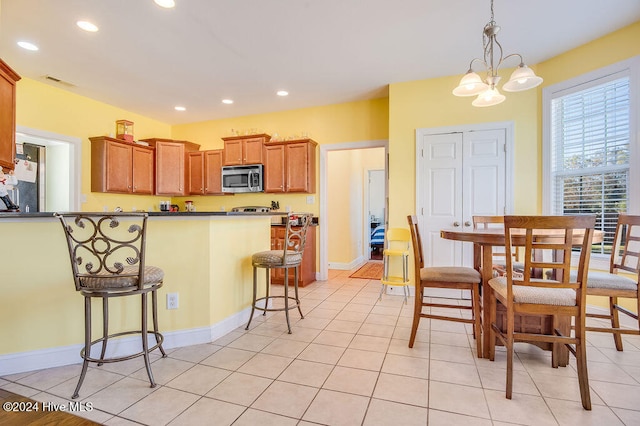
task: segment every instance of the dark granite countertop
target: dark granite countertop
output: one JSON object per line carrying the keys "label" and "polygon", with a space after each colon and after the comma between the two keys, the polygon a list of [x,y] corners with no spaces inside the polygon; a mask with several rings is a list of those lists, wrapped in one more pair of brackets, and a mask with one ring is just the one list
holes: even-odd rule
{"label": "dark granite countertop", "polygon": [[[286,213],[274,212],[265,213],[249,212],[229,212],[225,211],[203,212],[198,211],[194,212],[178,211],[180,212],[148,212],[149,217],[175,217],[220,216],[281,216],[286,215]],[[48,218],[53,217],[54,213],[52,212],[0,212],[0,220],[5,219],[20,219],[43,218]],[[101,214],[107,214],[112,212],[97,212]]]}

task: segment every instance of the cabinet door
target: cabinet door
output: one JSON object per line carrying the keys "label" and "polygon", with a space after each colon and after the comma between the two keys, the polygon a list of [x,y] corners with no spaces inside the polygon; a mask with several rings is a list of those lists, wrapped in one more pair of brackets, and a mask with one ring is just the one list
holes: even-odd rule
{"label": "cabinet door", "polygon": [[224,166],[235,165],[243,165],[243,148],[242,139],[237,139],[239,140],[224,141]]}
{"label": "cabinet door", "polygon": [[309,145],[306,143],[295,143],[286,145],[286,163],[287,177],[286,192],[310,192],[310,179],[309,172],[310,174],[308,149]]}
{"label": "cabinet door", "polygon": [[244,140],[243,148],[244,152],[243,160],[243,164],[263,164],[263,143],[264,139],[261,137],[259,138],[253,138]]}
{"label": "cabinet door", "polygon": [[204,152],[204,187],[205,185],[204,194],[222,194],[222,185],[221,172],[223,157],[223,150],[212,150]]}
{"label": "cabinet door", "polygon": [[204,193],[204,176],[203,161],[204,157],[203,152],[190,152],[187,156],[189,183],[188,193],[194,195],[200,195]]}
{"label": "cabinet door", "polygon": [[109,192],[130,193],[132,189],[131,187],[132,175],[132,147],[121,143],[107,141],[105,148],[106,149],[105,180],[105,191]]}
{"label": "cabinet door", "polygon": [[132,192],[139,194],[153,194],[154,172],[154,158],[152,149],[133,146],[132,149],[132,179],[133,185]]}
{"label": "cabinet door", "polygon": [[15,82],[21,78],[0,59],[0,166],[7,171],[15,168],[14,159],[16,157],[15,148]]}
{"label": "cabinet door", "polygon": [[156,145],[156,194],[161,195],[185,195],[185,156],[184,145],[180,143],[168,142],[158,142]]}
{"label": "cabinet door", "polygon": [[285,149],[283,144],[278,145],[265,146],[264,151],[264,159],[265,163],[264,172],[264,188],[265,192],[285,192],[284,182],[285,184]]}

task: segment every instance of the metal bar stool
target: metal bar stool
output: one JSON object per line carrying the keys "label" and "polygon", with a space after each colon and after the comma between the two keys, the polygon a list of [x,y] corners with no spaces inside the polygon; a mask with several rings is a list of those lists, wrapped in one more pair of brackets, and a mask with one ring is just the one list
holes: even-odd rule
{"label": "metal bar stool", "polygon": [[[399,286],[403,288],[404,300],[405,305],[410,295],[409,289],[408,264],[411,236],[409,230],[404,228],[388,228],[385,240],[385,247],[383,251],[383,275],[381,280],[382,286],[380,291],[379,300],[382,300],[382,296],[384,291],[387,286]],[[389,275],[390,263],[392,257],[400,257],[402,262],[402,276],[394,275]]]}
{"label": "metal bar stool", "polygon": [[[70,256],[72,271],[76,289],[84,296],[85,329],[84,346],[80,353],[84,361],[80,377],[72,398],[77,398],[90,362],[101,364],[127,360],[143,356],[151,387],[156,386],[150,366],[149,353],[158,348],[165,358],[166,354],[162,346],[163,336],[158,331],[157,304],[157,291],[163,284],[164,273],[160,268],[145,265],[146,213],[112,213],[108,214],[88,213],[56,213],[62,224],[65,234]],[[140,329],[109,334],[109,298],[141,295],[141,320]],[[110,339],[131,334],[141,336],[142,350],[133,354],[118,356],[106,357],[107,344]],[[103,336],[92,341],[91,332],[91,298],[101,298],[103,311]],[[153,331],[147,330],[148,292],[152,297],[152,313]],[[91,357],[92,347],[101,343],[100,357]],[[149,348],[148,334],[155,336],[156,344]]]}
{"label": "metal bar stool", "polygon": [[[272,250],[255,253],[252,257],[253,275],[253,297],[251,314],[245,330],[248,330],[256,309],[263,311],[263,316],[268,311],[284,311],[286,318],[289,334],[291,334],[291,329],[288,310],[297,308],[302,319],[304,317],[300,305],[298,290],[298,283],[299,269],[302,259],[306,241],[306,233],[313,216],[309,213],[289,213],[287,216],[285,237],[281,249]],[[270,296],[270,271],[272,269],[284,269],[284,296]],[[265,268],[266,278],[266,296],[257,298],[257,268]],[[289,285],[289,268],[294,268],[294,297],[289,297],[288,289]],[[273,299],[283,299],[284,307],[273,308],[269,302]],[[264,302],[263,306],[258,306],[257,302]],[[296,303],[290,306],[290,300]]]}

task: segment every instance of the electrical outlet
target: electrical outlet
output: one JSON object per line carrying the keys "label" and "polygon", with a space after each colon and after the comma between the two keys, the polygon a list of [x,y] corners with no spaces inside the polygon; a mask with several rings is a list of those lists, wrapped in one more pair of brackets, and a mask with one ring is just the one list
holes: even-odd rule
{"label": "electrical outlet", "polygon": [[179,297],[178,293],[168,293],[166,296],[166,301],[167,309],[170,310],[174,309],[178,309],[179,305]]}

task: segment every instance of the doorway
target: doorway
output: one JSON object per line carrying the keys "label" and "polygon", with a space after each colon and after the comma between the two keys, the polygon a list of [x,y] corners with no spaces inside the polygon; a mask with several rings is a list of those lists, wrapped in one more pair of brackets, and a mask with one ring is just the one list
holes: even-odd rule
{"label": "doorway", "polygon": [[366,170],[365,183],[365,190],[367,205],[363,222],[369,224],[370,232],[366,232],[366,244],[368,247],[368,260],[382,260],[382,254],[384,243],[384,231],[386,223],[386,202],[385,177],[385,170],[375,169],[377,170]]}
{"label": "doorway", "polygon": [[[51,132],[28,128],[23,126],[16,126],[16,134],[17,156],[25,168],[30,168],[31,176],[23,181],[19,181],[18,188],[22,202],[21,209],[24,213],[28,204],[30,212],[43,211],[49,212],[58,211],[80,211],[81,165],[81,140],[75,137],[62,135]],[[26,198],[22,197],[24,191]]]}
{"label": "doorway", "polygon": [[[368,239],[371,231],[369,219],[365,220],[365,212],[368,208],[365,187],[364,170],[385,170],[386,177],[388,144],[388,140],[380,140],[324,145],[320,145],[320,171],[319,206],[320,211],[318,280],[327,280],[329,268],[336,269],[351,269],[367,260],[369,248]],[[374,151],[379,152],[379,162],[377,166],[363,165]],[[334,251],[347,250],[344,258],[337,261],[330,260],[329,253]],[[384,195],[386,204],[387,185],[385,176]],[[345,227],[346,231],[342,232],[340,227]],[[329,249],[330,243],[334,249]],[[339,176],[343,176],[336,182]]]}

